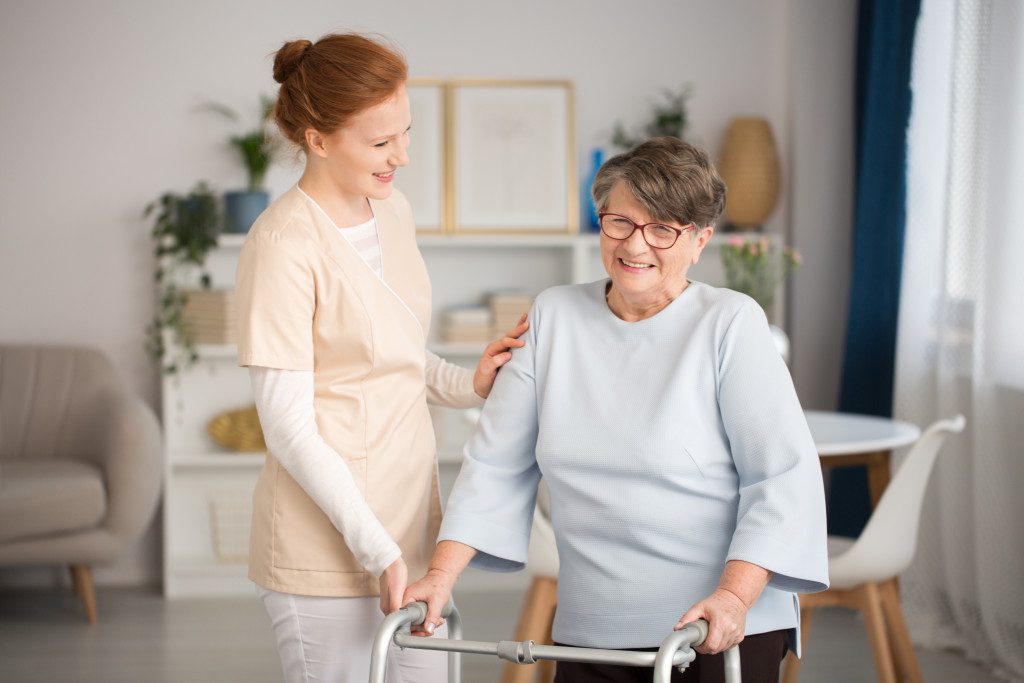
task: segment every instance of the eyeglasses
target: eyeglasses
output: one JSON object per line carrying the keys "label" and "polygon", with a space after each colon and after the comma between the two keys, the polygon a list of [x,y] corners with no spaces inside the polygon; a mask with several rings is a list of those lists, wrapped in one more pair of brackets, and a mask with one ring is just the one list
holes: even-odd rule
{"label": "eyeglasses", "polygon": [[606,236],[616,240],[627,240],[636,230],[640,230],[644,240],[650,247],[658,249],[667,249],[673,246],[684,231],[694,229],[695,225],[691,224],[682,229],[658,223],[637,224],[628,218],[617,214],[603,212],[598,214],[601,230]]}

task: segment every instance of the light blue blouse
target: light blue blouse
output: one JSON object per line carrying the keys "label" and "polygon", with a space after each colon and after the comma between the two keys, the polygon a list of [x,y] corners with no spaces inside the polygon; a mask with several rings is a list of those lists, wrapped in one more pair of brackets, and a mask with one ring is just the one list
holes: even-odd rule
{"label": "light blue blouse", "polygon": [[763,310],[746,295],[694,282],[658,314],[638,322],[624,322],[607,308],[604,281],[553,288],[541,293],[532,309],[526,343],[500,371],[473,438],[466,445],[462,469],[449,500],[439,539],[459,541],[480,550],[472,565],[496,571],[513,571],[524,567],[538,482],[543,475],[551,492],[551,513],[560,560],[554,640],[572,645],[607,648],[656,647],[690,606],[713,592],[727,560],[745,560],[770,570],[773,578],[746,618],[748,635],[799,626],[797,592],[823,591],[828,586],[824,497],[818,457],[787,369],[774,347]]}

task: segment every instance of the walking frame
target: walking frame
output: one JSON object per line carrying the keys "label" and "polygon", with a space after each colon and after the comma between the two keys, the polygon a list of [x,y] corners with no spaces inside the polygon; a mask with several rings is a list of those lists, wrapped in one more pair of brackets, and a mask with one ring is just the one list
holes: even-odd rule
{"label": "walking frame", "polygon": [[[624,650],[613,650],[546,645],[537,645],[532,641],[511,641],[487,642],[463,640],[461,618],[453,603],[449,602],[442,614],[448,623],[449,639],[411,635],[411,625],[423,623],[427,613],[427,603],[415,602],[387,616],[377,631],[372,648],[369,683],[384,683],[388,651],[392,643],[402,648],[448,652],[449,683],[461,683],[461,653],[492,655],[513,663],[527,665],[541,660],[581,662],[654,668],[654,683],[669,683],[673,666],[684,671],[696,656],[693,647],[700,645],[708,635],[708,623],[703,620],[694,621],[671,633],[663,640],[658,652],[643,652]],[[741,683],[739,652],[737,645],[724,652],[726,683]]]}

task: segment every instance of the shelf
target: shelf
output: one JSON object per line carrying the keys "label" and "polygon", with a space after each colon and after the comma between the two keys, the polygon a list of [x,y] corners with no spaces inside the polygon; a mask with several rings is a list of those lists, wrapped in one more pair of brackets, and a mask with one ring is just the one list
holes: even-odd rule
{"label": "shelf", "polygon": [[265,459],[265,453],[250,453],[212,452],[203,454],[183,455],[171,456],[169,460],[172,467],[183,469],[189,468],[200,469],[256,468],[263,466]]}
{"label": "shelf", "polygon": [[463,461],[463,452],[461,448],[448,448],[446,449],[439,449],[437,453],[437,458],[439,465],[460,465]]}
{"label": "shelf", "polygon": [[217,244],[218,248],[240,249],[244,242],[247,235],[246,234],[224,233],[218,236]]}
{"label": "shelf", "polygon": [[[491,340],[487,341],[459,343],[437,342],[428,343],[428,347],[431,351],[440,356],[453,356],[478,357]],[[196,346],[200,360],[235,360],[237,356],[237,346],[233,344],[200,344]]]}
{"label": "shelf", "polygon": [[[212,503],[218,496],[248,498],[268,457],[265,453],[225,451],[208,439],[206,428],[210,418],[253,402],[248,370],[237,366],[239,349],[233,344],[197,344],[200,362],[194,369],[162,382],[166,449],[164,492],[164,590],[167,597],[241,595],[253,596],[253,585],[246,577],[246,565],[219,563],[214,553],[215,518]],[[433,314],[436,320],[446,308],[480,300],[489,291],[519,288],[533,294],[553,286],[591,281],[604,277],[599,233],[490,233],[476,234],[416,234],[416,239],[432,280]],[[478,411],[434,410],[440,490],[448,493],[456,480],[463,457],[464,442],[471,435]],[[231,288],[240,252],[248,236],[243,234],[222,234],[207,264],[215,286]],[[722,247],[736,237],[747,243],[766,238],[780,245],[782,236],[747,232],[717,233],[708,246],[698,278],[715,285],[724,281],[720,256]],[[527,588],[528,572],[497,575],[468,570],[458,590],[488,590],[500,586],[518,590]],[[427,348],[457,364],[474,367],[488,341],[447,343],[430,340]],[[191,287],[199,274],[187,273]]]}
{"label": "shelf", "polygon": [[[570,248],[577,245],[594,249],[600,244],[599,233],[584,232],[575,234],[455,234],[425,233],[417,235],[417,242],[420,248],[485,248],[489,247],[516,248]],[[756,241],[762,237],[773,239],[778,237],[774,234],[752,231],[737,231],[733,232],[717,232],[708,247],[719,245],[734,237],[739,237],[746,242]],[[217,247],[224,249],[240,249],[246,238],[245,234],[224,233],[218,237]]]}
{"label": "shelf", "polygon": [[234,344],[208,344],[196,344],[196,350],[201,360],[225,359],[229,359],[233,360],[237,358],[237,346]]}
{"label": "shelf", "polygon": [[[577,246],[587,249],[595,249],[600,247],[600,234],[587,232],[576,234],[537,234],[496,234],[492,235],[462,234],[422,234],[417,236],[417,243],[421,249],[442,248],[486,248],[490,247],[515,248],[570,248]],[[746,242],[754,242],[764,238],[774,241],[778,239],[778,235],[756,231],[734,231],[730,232],[716,232],[706,248],[719,247],[736,237]]]}
{"label": "shelf", "polygon": [[193,557],[173,559],[174,574],[185,577],[202,576],[228,576],[240,574],[244,575],[247,571],[247,563],[243,562],[232,563],[220,562],[212,558]]}
{"label": "shelf", "polygon": [[485,248],[489,247],[516,248],[571,248],[575,245],[592,246],[598,244],[598,235],[594,233],[574,234],[499,234],[490,235],[464,234],[417,234],[417,242],[421,249],[437,247],[446,248]]}
{"label": "shelf", "polygon": [[428,343],[428,349],[437,355],[443,357],[479,357],[483,352],[489,341],[482,341],[480,342],[468,342],[460,343],[438,342]]}

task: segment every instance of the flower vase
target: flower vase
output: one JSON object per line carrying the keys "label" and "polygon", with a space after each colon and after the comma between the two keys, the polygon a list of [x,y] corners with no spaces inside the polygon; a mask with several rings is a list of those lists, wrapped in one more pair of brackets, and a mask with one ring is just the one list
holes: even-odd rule
{"label": "flower vase", "polygon": [[789,364],[790,358],[790,340],[784,330],[772,323],[769,327],[773,343],[787,365]]}

